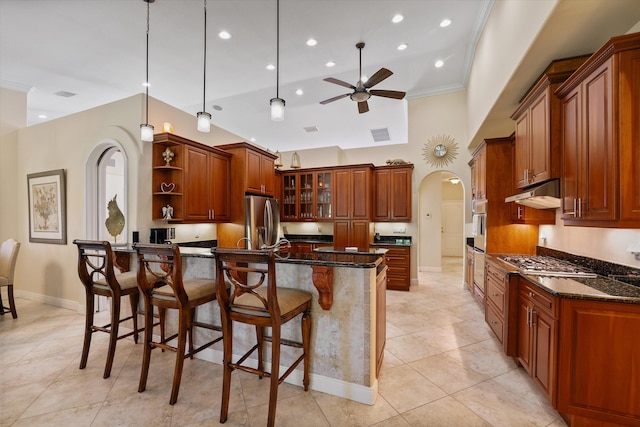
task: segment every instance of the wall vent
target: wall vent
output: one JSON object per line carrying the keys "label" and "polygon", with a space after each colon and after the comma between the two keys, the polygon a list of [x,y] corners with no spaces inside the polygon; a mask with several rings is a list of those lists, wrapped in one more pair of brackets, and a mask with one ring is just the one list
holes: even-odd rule
{"label": "wall vent", "polygon": [[68,98],[71,97],[75,96],[78,94],[65,91],[61,91],[54,93],[55,95]]}
{"label": "wall vent", "polygon": [[310,133],[313,132],[317,132],[319,130],[318,126],[309,126],[311,127],[306,127],[304,128],[306,132]]}
{"label": "wall vent", "polygon": [[388,130],[388,128],[383,128],[379,129],[371,129],[370,131],[372,135],[374,142],[378,142],[391,141],[390,136]]}

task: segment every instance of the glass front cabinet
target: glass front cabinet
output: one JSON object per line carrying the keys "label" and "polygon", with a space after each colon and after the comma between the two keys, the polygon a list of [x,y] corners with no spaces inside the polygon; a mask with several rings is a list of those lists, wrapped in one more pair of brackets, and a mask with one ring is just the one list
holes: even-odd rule
{"label": "glass front cabinet", "polygon": [[311,172],[306,172],[286,173],[282,173],[281,221],[328,221],[332,219],[331,203],[332,185],[332,171]]}

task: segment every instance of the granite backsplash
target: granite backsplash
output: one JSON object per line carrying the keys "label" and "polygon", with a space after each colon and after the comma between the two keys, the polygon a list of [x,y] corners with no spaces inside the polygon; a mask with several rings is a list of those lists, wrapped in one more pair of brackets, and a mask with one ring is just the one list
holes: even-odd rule
{"label": "granite backsplash", "polygon": [[545,247],[537,246],[536,253],[542,256],[549,256],[558,259],[570,262],[577,265],[593,270],[596,274],[614,279],[635,286],[640,287],[640,269],[595,259],[572,254],[557,250]]}

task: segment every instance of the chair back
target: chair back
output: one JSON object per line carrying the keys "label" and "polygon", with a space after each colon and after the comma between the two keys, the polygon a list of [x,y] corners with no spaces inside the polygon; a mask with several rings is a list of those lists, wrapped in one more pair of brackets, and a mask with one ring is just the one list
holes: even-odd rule
{"label": "chair back", "polygon": [[141,291],[149,301],[160,302],[164,300],[170,303],[176,303],[181,306],[186,305],[189,299],[185,291],[182,276],[182,268],[180,251],[177,244],[168,245],[166,244],[143,244],[137,243],[133,245],[136,251],[138,260],[138,285]]}
{"label": "chair back", "polygon": [[214,252],[216,259],[217,298],[224,314],[237,313],[243,315],[279,319],[281,313],[277,295],[275,255],[273,251],[215,248]]}
{"label": "chair back", "polygon": [[13,239],[8,239],[1,244],[0,251],[0,276],[7,280],[4,284],[4,280],[0,281],[0,285],[12,285],[13,281],[18,252],[21,244]]}
{"label": "chair back", "polygon": [[81,240],[77,239],[72,242],[78,247],[78,274],[81,281],[88,291],[93,291],[95,287],[102,288],[108,286],[113,291],[120,291],[114,287],[119,286],[114,271],[114,256],[109,241],[87,240]]}

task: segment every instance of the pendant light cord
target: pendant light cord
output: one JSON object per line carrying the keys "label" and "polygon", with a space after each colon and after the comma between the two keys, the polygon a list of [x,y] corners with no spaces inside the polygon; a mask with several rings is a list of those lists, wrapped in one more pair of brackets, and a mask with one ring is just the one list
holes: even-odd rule
{"label": "pendant light cord", "polygon": [[205,103],[206,95],[206,67],[207,63],[206,59],[207,49],[207,0],[204,0],[204,64],[203,71],[204,69],[203,82],[203,107],[202,112],[206,112],[205,106],[206,102]]}
{"label": "pendant light cord", "polygon": [[276,66],[276,98],[279,98],[279,15],[280,17],[279,10],[279,0],[277,0],[277,45]]}
{"label": "pendant light cord", "polygon": [[149,79],[149,29],[150,3],[151,2],[147,1],[147,16],[146,39],[146,80],[145,84],[146,94],[146,115],[145,124],[149,124],[148,115],[148,110],[149,112],[148,103]]}

